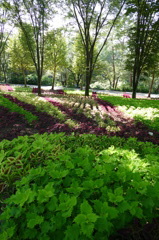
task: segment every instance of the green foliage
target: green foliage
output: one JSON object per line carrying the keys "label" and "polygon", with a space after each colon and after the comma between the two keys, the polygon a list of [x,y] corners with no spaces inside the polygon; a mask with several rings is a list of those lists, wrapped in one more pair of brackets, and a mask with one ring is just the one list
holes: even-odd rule
{"label": "green foliage", "polygon": [[21,161],[30,164],[32,168],[28,172],[21,180],[16,182],[16,191],[5,201],[6,205],[0,218],[1,222],[1,226],[0,239],[4,240],[9,239],[15,240],[20,239],[41,239],[74,240],[81,239],[85,240],[92,239],[108,239],[111,234],[131,223],[134,218],[139,218],[144,222],[149,221],[154,217],[158,216],[159,184],[158,185],[159,164],[158,159],[159,147],[152,144],[139,142],[135,139],[121,139],[116,137],[110,138],[106,136],[85,135],[77,136],[66,136],[62,134],[49,134],[28,136],[20,137],[11,141],[4,140],[0,143],[1,159],[2,164],[12,157],[15,159],[23,153]]}
{"label": "green foliage", "polygon": [[31,93],[32,94],[28,93],[22,94],[24,93],[18,93],[12,92],[11,95],[15,96],[17,98],[21,101],[34,105],[37,109],[37,110],[42,112],[46,112],[51,115],[54,116],[55,116],[61,120],[61,121],[65,120],[66,116],[61,112],[59,111],[57,107],[54,106],[48,102],[43,98],[38,97]]}
{"label": "green foliage", "polygon": [[32,88],[28,87],[15,87],[15,92],[32,92]]}
{"label": "green foliage", "polygon": [[33,114],[25,110],[21,107],[17,106],[17,105],[1,95],[0,96],[0,105],[1,105],[7,108],[12,112],[16,112],[24,115],[24,116],[27,120],[30,123],[35,120],[37,120],[37,117],[33,115]]}
{"label": "green foliage", "polygon": [[50,79],[50,75],[44,75],[42,78],[42,85],[45,86],[50,86],[51,84],[52,79]]}
{"label": "green foliage", "polygon": [[111,103],[116,106],[127,115],[128,115],[131,117],[136,119],[136,121],[141,121],[151,129],[155,129],[155,130],[159,131],[159,105],[158,100],[154,100],[138,99],[125,98],[121,97],[107,96],[101,96],[101,99],[105,100]]}
{"label": "green foliage", "polygon": [[27,76],[27,84],[33,85],[37,85],[37,75],[35,74],[30,74],[28,75]]}

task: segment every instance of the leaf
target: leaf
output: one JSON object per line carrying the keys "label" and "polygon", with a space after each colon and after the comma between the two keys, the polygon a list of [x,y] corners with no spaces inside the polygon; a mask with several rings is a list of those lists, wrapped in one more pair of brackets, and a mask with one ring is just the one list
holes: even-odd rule
{"label": "leaf", "polygon": [[23,190],[22,193],[20,190],[16,192],[16,194],[12,196],[11,197],[9,200],[11,202],[15,202],[13,203],[18,204],[22,207],[26,202],[30,202],[29,203],[34,201],[36,195],[35,191],[34,193],[31,189],[25,189],[27,190]]}
{"label": "leaf", "polygon": [[55,185],[51,182],[47,184],[44,189],[42,189],[38,190],[38,193],[37,200],[40,204],[41,203],[48,201],[48,199],[54,195],[54,190],[53,185]]}
{"label": "leaf", "polygon": [[3,240],[8,240],[8,235],[6,231],[0,234],[0,239]]}
{"label": "leaf", "polygon": [[98,217],[96,214],[92,213],[86,215],[89,222],[95,223]]}
{"label": "leaf", "polygon": [[50,223],[47,221],[43,221],[40,226],[41,229],[43,233],[48,233],[51,227]]}
{"label": "leaf", "polygon": [[81,226],[81,231],[82,229],[83,234],[90,238],[93,232],[94,228],[94,224],[90,223],[84,224],[84,222]]}
{"label": "leaf", "polygon": [[67,226],[67,230],[65,232],[65,237],[66,235],[65,240],[71,240],[69,239],[74,240],[79,240],[80,239],[79,235],[80,233],[80,229],[78,225],[77,224],[73,224],[73,225],[70,226],[70,225]]}
{"label": "leaf", "polygon": [[35,213],[28,213],[27,216],[27,227],[33,229],[36,225],[40,225],[44,220],[44,217],[40,216]]}
{"label": "leaf", "polygon": [[57,198],[54,196],[53,196],[50,201],[46,204],[47,209],[52,212],[53,210],[54,212],[57,207]]}
{"label": "leaf", "polygon": [[82,214],[85,214],[92,213],[92,208],[89,204],[88,201],[85,200],[80,206],[80,210]]}
{"label": "leaf", "polygon": [[3,160],[6,155],[5,151],[3,150],[1,150],[0,155],[0,164],[1,164]]}
{"label": "leaf", "polygon": [[75,222],[79,225],[80,225],[85,222],[86,222],[86,218],[87,220],[86,215],[82,214],[79,214],[75,217],[74,222]]}
{"label": "leaf", "polygon": [[97,220],[95,225],[96,229],[98,229],[99,232],[105,232],[110,233],[112,228],[113,228],[113,224],[111,223],[107,217],[103,216],[101,218],[100,216]]}

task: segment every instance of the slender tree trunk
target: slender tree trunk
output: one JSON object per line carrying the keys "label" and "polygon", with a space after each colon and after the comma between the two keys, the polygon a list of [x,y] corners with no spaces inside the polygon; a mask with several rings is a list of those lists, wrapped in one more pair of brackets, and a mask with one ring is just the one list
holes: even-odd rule
{"label": "slender tree trunk", "polygon": [[119,79],[119,77],[117,77],[115,83],[115,87],[114,87],[116,91],[118,83]]}
{"label": "slender tree trunk", "polygon": [[42,76],[39,71],[37,75],[38,77],[38,96],[41,96],[41,82]]}
{"label": "slender tree trunk", "polygon": [[138,83],[137,84],[136,73],[133,77],[133,84],[132,82],[133,86],[132,93],[132,98],[136,98],[137,87]]}
{"label": "slender tree trunk", "polygon": [[112,47],[113,56],[112,57],[113,63],[112,61],[113,71],[113,87],[115,90],[116,80],[116,73],[115,64],[115,60],[114,47]]}
{"label": "slender tree trunk", "polygon": [[81,79],[81,74],[77,74],[76,85],[77,88],[79,88]]}
{"label": "slender tree trunk", "polygon": [[54,66],[53,76],[52,85],[52,90],[54,90],[55,81],[56,75],[56,66]]}
{"label": "slender tree trunk", "polygon": [[7,83],[7,76],[5,75],[7,75],[5,70],[4,69],[3,74],[5,83]]}
{"label": "slender tree trunk", "polygon": [[89,96],[90,83],[91,81],[92,75],[90,69],[87,68],[86,73],[86,78],[85,85],[86,83],[85,88],[85,96]]}
{"label": "slender tree trunk", "polygon": [[155,77],[155,72],[153,72],[152,76],[152,80],[150,86],[148,96],[148,98],[150,98],[153,86]]}
{"label": "slender tree trunk", "polygon": [[133,78],[132,80],[133,77],[131,72],[130,77],[130,87],[132,87],[132,86]]}
{"label": "slender tree trunk", "polygon": [[25,70],[22,70],[22,72],[24,80],[24,87],[27,87],[26,79]]}
{"label": "slender tree trunk", "polygon": [[89,52],[91,51],[87,51],[86,66],[86,76],[85,85],[86,83],[85,90],[85,96],[89,96],[89,92],[91,80],[92,79],[93,67],[93,51]]}
{"label": "slender tree trunk", "polygon": [[137,48],[136,50],[136,57],[134,65],[132,80],[132,84],[133,88],[132,93],[132,98],[136,98],[136,94],[139,80],[141,72],[141,70],[139,64],[139,55],[137,54],[138,50]]}

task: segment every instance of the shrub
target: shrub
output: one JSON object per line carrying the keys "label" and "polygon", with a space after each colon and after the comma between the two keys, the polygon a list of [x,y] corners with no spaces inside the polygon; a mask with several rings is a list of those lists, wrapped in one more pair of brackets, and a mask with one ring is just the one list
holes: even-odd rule
{"label": "shrub", "polygon": [[27,76],[27,84],[36,85],[37,85],[37,75],[35,74],[30,74],[28,75]]}

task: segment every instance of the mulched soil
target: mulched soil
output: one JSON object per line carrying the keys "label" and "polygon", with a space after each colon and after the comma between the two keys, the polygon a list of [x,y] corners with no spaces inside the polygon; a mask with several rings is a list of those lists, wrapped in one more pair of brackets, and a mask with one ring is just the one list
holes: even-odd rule
{"label": "mulched soil", "polygon": [[19,136],[29,135],[37,133],[37,130],[32,127],[34,126],[30,126],[24,116],[18,113],[13,113],[11,112],[6,108],[2,106],[0,106],[0,141],[2,141],[4,139],[11,140]]}
{"label": "mulched soil", "polygon": [[153,219],[153,221],[144,225],[142,225],[138,219],[135,219],[133,223],[129,227],[119,230],[114,236],[110,237],[110,239],[108,240],[159,240],[159,219]]}

